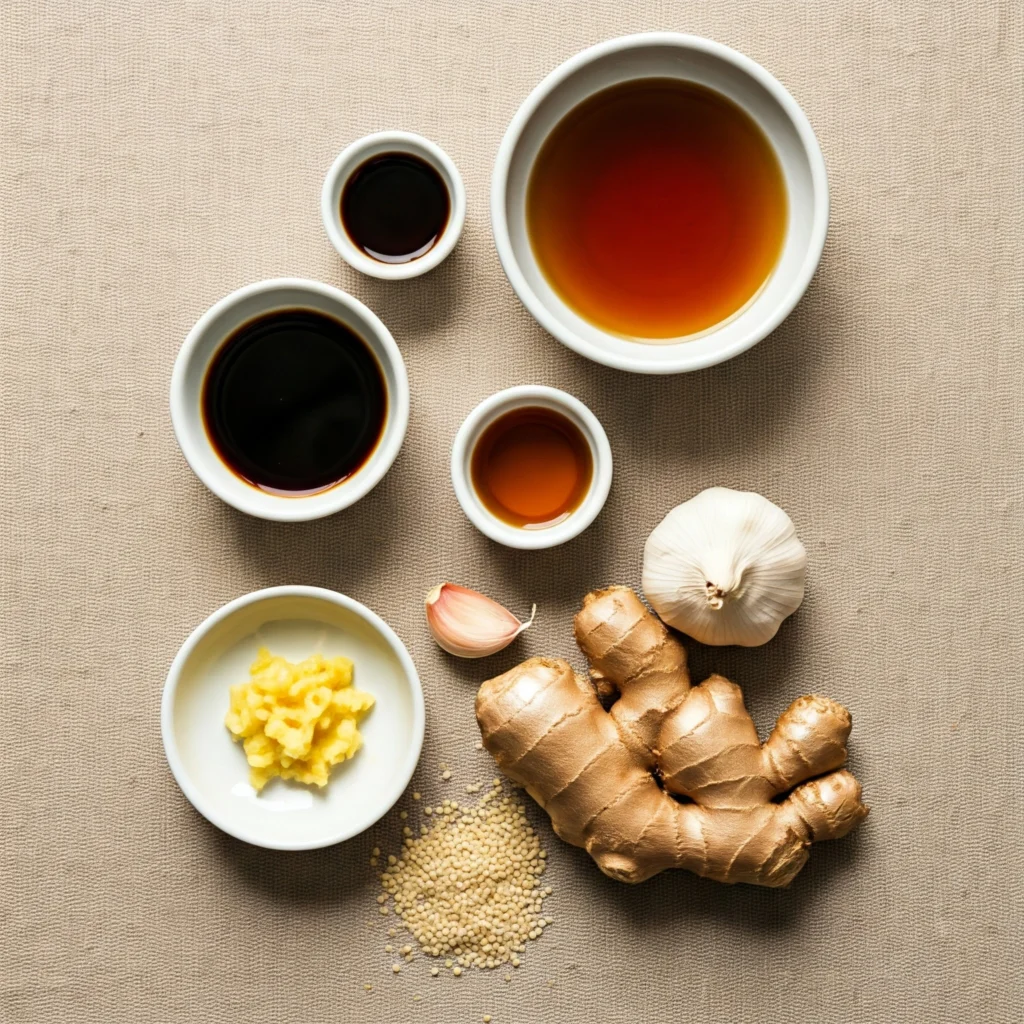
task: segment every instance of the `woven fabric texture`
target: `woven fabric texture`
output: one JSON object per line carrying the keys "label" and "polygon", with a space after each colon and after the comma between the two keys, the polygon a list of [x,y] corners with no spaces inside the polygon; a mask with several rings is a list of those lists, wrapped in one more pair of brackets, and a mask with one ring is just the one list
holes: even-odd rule
{"label": "woven fabric texture", "polygon": [[[1013,1022],[1023,1011],[1024,807],[1022,386],[1024,19],[1014,0],[742,0],[713,4],[684,0],[233,2],[5,2],[0,14],[0,1014],[2,1022],[438,1022],[570,1024],[657,1022]],[[571,618],[586,590],[612,582],[638,585],[643,539],[669,508],[713,483],[762,492],[790,512],[810,554],[808,599],[773,642],[758,650],[692,648],[696,679],[716,669],[741,684],[762,732],[796,695],[820,690],[846,703],[855,715],[851,759],[873,813],[856,835],[817,848],[789,891],[724,886],[672,872],[634,889],[610,881],[530,810],[549,848],[552,926],[507,984],[499,971],[431,979],[424,958],[392,977],[367,854],[374,843],[394,845],[397,821],[332,850],[272,854],[234,841],[201,819],[177,789],[162,755],[158,710],[165,670],[190,629],[226,600],[261,586],[297,581],[341,590],[379,610],[409,646],[426,688],[427,739],[415,787],[440,799],[439,763],[451,764],[457,787],[495,774],[488,754],[475,750],[474,687],[529,653],[572,655]],[[606,37],[655,27],[706,35],[744,51],[777,75],[805,109],[821,141],[832,185],[832,224],[820,270],[794,315],[742,358],[699,373],[652,380],[587,363],[544,334],[518,302],[499,267],[488,223],[489,172],[504,128],[535,82],[574,52]],[[166,403],[171,365],[190,324],[215,300],[246,282],[282,275],[313,277],[351,290],[389,325],[406,358],[413,396],[409,436],[391,473],[362,503],[328,520],[294,526],[255,521],[221,504],[194,478],[175,444]],[[490,544],[465,521],[448,482],[449,445],[463,416],[489,392],[531,381],[576,393],[605,423],[616,461],[612,497],[593,528],[561,549],[525,555]],[[336,153],[356,136],[394,126],[437,140],[460,166],[469,195],[466,229],[456,253],[435,273],[407,283],[374,282],[346,268],[319,223],[319,184]],[[444,578],[484,589],[520,613],[537,601],[538,622],[513,649],[482,663],[456,662],[435,648],[423,625],[422,594]]]}

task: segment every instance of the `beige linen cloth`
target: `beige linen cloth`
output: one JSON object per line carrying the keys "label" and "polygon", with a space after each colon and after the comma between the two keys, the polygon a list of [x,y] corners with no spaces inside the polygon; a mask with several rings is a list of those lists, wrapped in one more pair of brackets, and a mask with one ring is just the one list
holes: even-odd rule
{"label": "beige linen cloth", "polygon": [[[0,11],[0,788],[0,1022],[299,1022],[475,1022],[490,1013],[495,1024],[1020,1021],[1022,1012],[1024,657],[1022,544],[1024,24],[1014,0],[801,0],[497,2],[4,2]],[[488,754],[475,750],[475,685],[530,653],[572,654],[571,616],[588,588],[638,581],[643,539],[669,508],[711,484],[759,490],[790,512],[811,556],[807,600],[774,641],[759,650],[691,649],[696,678],[718,669],[742,685],[762,732],[797,694],[821,690],[854,712],[851,763],[874,810],[858,834],[814,849],[810,864],[788,892],[717,885],[677,871],[633,889],[608,880],[533,813],[550,852],[553,925],[506,984],[501,971],[432,978],[423,957],[394,977],[367,857],[372,844],[394,845],[396,821],[335,849],[289,855],[246,847],[205,822],[179,793],[164,760],[158,726],[159,695],[170,659],[194,625],[228,599],[263,586],[296,581],[339,589],[379,610],[409,646],[427,693],[427,738],[415,785],[433,799],[495,774]],[[802,105],[821,140],[832,187],[832,222],[820,270],[794,315],[751,353],[704,372],[659,379],[627,375],[582,360],[543,333],[514,297],[493,250],[488,213],[489,170],[506,123],[537,80],[586,44],[652,27],[703,34],[743,50],[778,76]],[[250,519],[221,504],[194,478],[174,443],[166,402],[172,360],[191,324],[216,299],[245,283],[284,274],[339,284],[369,304],[393,331],[408,364],[413,403],[407,442],[387,479],[357,507],[316,524],[280,525]],[[558,550],[525,555],[490,544],[465,521],[448,482],[448,447],[462,418],[486,394],[525,381],[560,386],[581,397],[608,428],[616,475],[607,509],[585,535]],[[464,173],[469,213],[461,246],[439,270],[414,282],[376,283],[346,268],[319,224],[319,184],[334,155],[357,135],[397,126],[438,140]],[[537,624],[514,648],[483,663],[457,662],[436,650],[423,625],[422,594],[444,578],[485,589],[521,613],[538,602]]]}

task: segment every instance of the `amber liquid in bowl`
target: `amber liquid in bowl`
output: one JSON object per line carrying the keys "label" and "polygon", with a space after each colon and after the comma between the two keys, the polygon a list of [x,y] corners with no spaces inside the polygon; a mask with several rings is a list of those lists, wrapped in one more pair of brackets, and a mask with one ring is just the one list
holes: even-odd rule
{"label": "amber liquid in bowl", "polygon": [[485,428],[473,448],[470,463],[470,476],[474,490],[482,503],[495,517],[510,525],[526,529],[545,529],[564,521],[584,500],[589,490],[593,474],[593,461],[590,446],[580,429],[563,414],[546,407],[516,408],[500,416]]}
{"label": "amber liquid in bowl", "polygon": [[551,287],[575,313],[603,330],[635,340],[663,341],[700,333],[732,317],[759,292],[779,260],[788,224],[788,205],[783,171],[769,139],[746,112],[720,93],[692,82],[665,78],[632,80],[603,90],[580,103],[556,125],[539,152],[531,172],[526,197],[527,231],[536,259]]}

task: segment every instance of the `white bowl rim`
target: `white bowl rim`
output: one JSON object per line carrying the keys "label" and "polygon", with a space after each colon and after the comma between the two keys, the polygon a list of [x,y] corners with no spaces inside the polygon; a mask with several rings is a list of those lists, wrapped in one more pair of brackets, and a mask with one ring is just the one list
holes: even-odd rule
{"label": "white bowl rim", "polygon": [[[603,509],[610,491],[613,473],[613,458],[606,432],[595,414],[581,401],[567,392],[546,385],[520,385],[497,392],[482,400],[466,417],[454,438],[451,457],[451,477],[456,496],[466,516],[485,536],[506,546],[524,550],[538,550],[557,546],[577,536],[590,526]],[[591,449],[594,463],[591,486],[582,504],[562,522],[550,527],[533,531],[518,528],[503,522],[486,510],[476,497],[465,469],[473,443],[501,406],[522,407],[536,401],[546,401],[562,409],[584,425],[584,434]]]}
{"label": "white bowl rim", "polygon": [[[828,225],[829,198],[826,168],[820,146],[806,115],[786,88],[765,68],[737,50],[704,37],[672,32],[644,32],[614,38],[584,49],[554,69],[532,90],[514,115],[499,146],[492,175],[491,204],[492,229],[500,262],[516,294],[536,320],[555,338],[584,357],[617,369],[643,373],[666,374],[697,370],[723,362],[751,348],[773,331],[792,311],[805,292],[821,259]],[[790,287],[773,312],[743,336],[722,348],[696,356],[685,352],[688,342],[658,348],[678,347],[678,358],[647,362],[639,352],[636,356],[604,351],[575,333],[552,316],[528,283],[520,268],[512,246],[504,204],[511,160],[525,126],[539,106],[556,87],[588,63],[623,50],[658,46],[674,46],[706,53],[736,66],[766,89],[780,105],[794,125],[807,157],[814,186],[813,223],[805,257]],[[637,348],[652,347],[638,341]]]}
{"label": "white bowl rim", "polygon": [[[274,850],[298,850],[315,849],[337,844],[364,832],[383,817],[397,802],[408,786],[419,760],[425,735],[425,704],[419,675],[405,645],[390,626],[377,614],[361,603],[341,593],[324,588],[299,585],[281,585],[257,590],[233,599],[212,613],[197,626],[180,647],[168,671],[161,699],[161,731],[166,759],[176,782],[194,809],[223,832],[252,845]],[[184,665],[202,639],[217,625],[243,607],[271,599],[289,596],[309,597],[333,603],[355,614],[366,622],[381,636],[398,659],[410,688],[413,707],[413,742],[407,749],[394,796],[381,809],[377,816],[356,828],[344,827],[324,839],[309,841],[274,841],[252,835],[209,807],[200,791],[193,785],[178,751],[173,728],[173,701]]]}
{"label": "white bowl rim", "polygon": [[[452,251],[460,238],[465,221],[467,201],[463,181],[455,163],[439,145],[418,134],[399,130],[389,130],[369,134],[350,143],[336,158],[325,176],[321,191],[321,216],[326,233],[336,251],[353,268],[369,276],[386,280],[410,279],[424,274],[438,266]],[[381,145],[393,146],[396,152],[405,152],[427,160],[441,175],[450,193],[451,207],[448,220],[437,243],[422,256],[399,264],[390,264],[372,259],[354,245],[341,223],[340,213],[333,200],[336,188],[339,194],[348,179],[363,162],[360,156]],[[346,165],[350,170],[343,174]]]}
{"label": "white bowl rim", "polygon": [[[328,516],[353,505],[373,489],[391,468],[403,444],[409,421],[410,393],[407,372],[402,354],[388,328],[364,303],[338,288],[315,280],[299,278],[274,278],[244,285],[215,302],[194,324],[178,352],[171,375],[170,406],[172,425],[180,449],[193,472],[208,489],[223,501],[240,511],[265,520],[288,522],[306,521]],[[387,362],[395,377],[395,388],[388,387],[388,418],[394,417],[393,427],[387,420],[382,437],[364,465],[352,476],[331,488],[306,496],[278,497],[246,484],[245,489],[229,490],[222,486],[218,474],[208,472],[202,460],[194,457],[192,438],[186,428],[189,407],[201,402],[201,396],[192,394],[185,387],[187,369],[198,345],[212,323],[222,312],[251,297],[285,289],[312,292],[354,312],[368,323],[386,355]],[[226,475],[239,480],[221,461],[218,454],[217,459]]]}

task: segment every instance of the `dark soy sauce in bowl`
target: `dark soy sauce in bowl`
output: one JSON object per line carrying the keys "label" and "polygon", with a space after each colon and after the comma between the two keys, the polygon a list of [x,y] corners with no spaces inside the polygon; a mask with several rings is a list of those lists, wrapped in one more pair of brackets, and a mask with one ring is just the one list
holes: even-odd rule
{"label": "dark soy sauce in bowl", "polygon": [[268,493],[298,497],[326,490],[352,476],[368,461],[382,435],[387,414],[387,390],[381,367],[366,342],[338,319],[311,309],[275,310],[245,323],[227,338],[215,355],[204,380],[202,398],[203,419],[207,435],[222,461],[243,480]]}
{"label": "dark soy sauce in bowl", "polygon": [[341,222],[350,239],[365,254],[378,261],[393,264],[407,263],[426,254],[439,240],[449,220],[451,203],[448,190],[440,174],[426,161],[407,153],[390,153],[371,158],[356,169],[343,187],[341,198]]}

